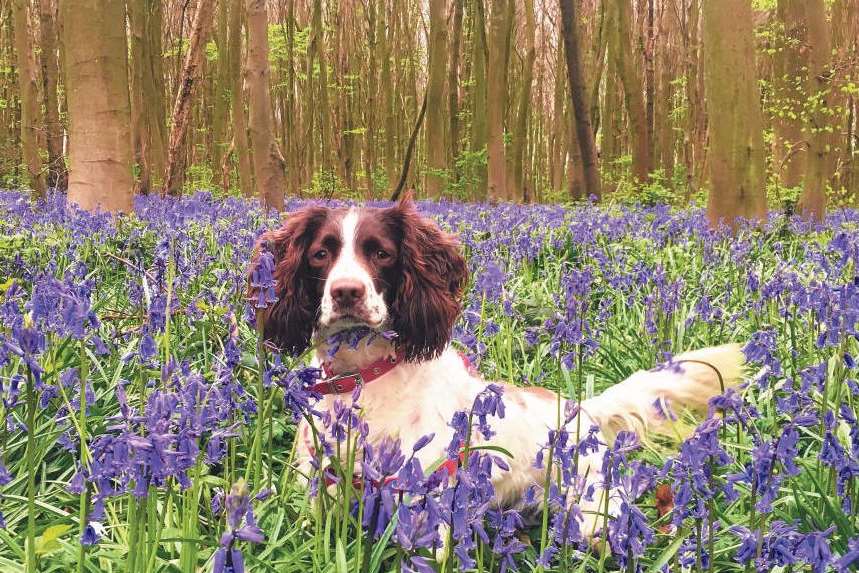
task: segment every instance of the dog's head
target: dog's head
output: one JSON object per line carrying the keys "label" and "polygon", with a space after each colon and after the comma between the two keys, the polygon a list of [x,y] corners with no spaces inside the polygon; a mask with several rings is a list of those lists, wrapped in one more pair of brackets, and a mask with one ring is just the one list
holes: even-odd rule
{"label": "dog's head", "polygon": [[[262,235],[255,251],[259,253],[261,243],[265,242],[274,254],[277,302],[264,311],[264,338],[282,351],[297,355],[308,347],[315,332],[323,336],[357,326],[396,331],[398,349],[410,360],[423,360],[438,355],[449,342],[453,325],[460,311],[460,300],[467,278],[467,267],[456,240],[418,213],[410,197],[390,208],[340,208],[308,207],[292,213],[281,228]],[[257,298],[251,286],[250,299]]]}

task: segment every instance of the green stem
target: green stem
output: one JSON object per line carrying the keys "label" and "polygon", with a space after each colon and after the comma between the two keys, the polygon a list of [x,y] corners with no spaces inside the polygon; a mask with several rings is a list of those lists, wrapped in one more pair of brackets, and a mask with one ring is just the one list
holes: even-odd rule
{"label": "green stem", "polygon": [[35,479],[35,438],[36,402],[33,375],[28,365],[27,374],[27,410],[28,420],[27,425],[28,431],[26,451],[27,481],[27,505],[28,509],[27,522],[26,553],[26,573],[33,573],[37,571],[35,547],[36,514],[35,505],[35,492],[36,488]]}
{"label": "green stem", "polygon": [[[89,366],[86,354],[85,341],[80,340],[80,355],[79,376],[80,384],[79,407],[79,420],[81,473],[85,471],[89,463],[87,446],[86,403],[86,384],[89,374]],[[79,507],[79,524],[80,534],[82,539],[87,524],[88,500],[88,487],[85,480],[84,490],[80,496]],[[86,546],[81,543],[79,548],[78,563],[78,572],[83,573],[86,569]]]}

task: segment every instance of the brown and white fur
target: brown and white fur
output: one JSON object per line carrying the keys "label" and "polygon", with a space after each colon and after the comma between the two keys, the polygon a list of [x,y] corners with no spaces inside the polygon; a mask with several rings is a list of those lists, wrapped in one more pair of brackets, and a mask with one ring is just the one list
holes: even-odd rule
{"label": "brown and white fur", "polygon": [[[400,439],[405,452],[421,437],[434,432],[435,439],[417,454],[425,469],[443,456],[454,431],[447,425],[456,411],[467,409],[487,384],[449,345],[452,327],[460,311],[460,298],[467,279],[467,267],[454,238],[418,214],[410,199],[387,209],[356,208],[332,209],[309,207],[290,215],[283,227],[262,236],[275,251],[278,302],[266,312],[264,331],[266,339],[286,352],[297,353],[317,342],[317,363],[328,355],[322,341],[332,332],[359,325],[398,332],[394,343],[378,337],[353,349],[344,346],[327,365],[333,373],[351,373],[399,350],[407,360],[363,389],[360,395],[361,414],[369,427],[369,443],[377,443],[386,436]],[[675,410],[705,411],[710,398],[721,393],[720,374],[725,387],[740,380],[743,360],[739,345],[726,345],[679,355],[680,368],[638,372],[581,405],[581,432],[597,424],[603,443],[622,429],[645,433],[667,423],[663,412],[656,404],[668,404]],[[506,416],[491,422],[496,435],[490,441],[513,454],[509,471],[497,471],[494,480],[499,503],[513,505],[532,484],[542,484],[545,470],[534,468],[535,458],[550,429],[557,429],[558,407],[556,394],[544,388],[503,385]],[[598,488],[602,488],[601,463],[603,450],[580,460],[580,473]],[[306,423],[298,428],[297,459],[304,468],[309,467],[311,436]],[[597,497],[581,506],[585,519],[582,531],[593,536],[601,502]],[[351,402],[351,394],[325,395],[315,408],[333,411],[335,401]]]}

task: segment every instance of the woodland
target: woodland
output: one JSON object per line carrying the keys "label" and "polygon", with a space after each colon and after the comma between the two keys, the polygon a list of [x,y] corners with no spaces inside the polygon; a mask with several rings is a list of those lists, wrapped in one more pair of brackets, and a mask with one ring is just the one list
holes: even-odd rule
{"label": "woodland", "polygon": [[400,188],[414,188],[419,197],[477,201],[550,202],[608,198],[631,202],[687,204],[708,201],[714,219],[761,216],[767,207],[821,217],[829,205],[854,205],[857,192],[857,45],[859,13],[855,0],[732,0],[422,1],[224,0],[60,2],[53,0],[4,0],[0,13],[0,182],[7,188],[31,188],[36,197],[56,188],[84,208],[129,211],[134,194],[180,195],[201,188],[258,199],[279,210],[285,197],[389,198]]}
{"label": "woodland", "polygon": [[[0,570],[4,573],[286,573],[645,572],[650,573],[855,572],[859,564],[859,0],[0,0]],[[470,405],[413,444],[375,435],[362,415],[361,390],[320,409],[319,367],[263,341],[265,312],[287,291],[277,285],[274,256],[260,237],[306,206],[412,206],[456,237],[469,272],[450,345],[487,384]],[[697,414],[659,398],[652,406],[666,432],[601,432],[578,423],[582,403],[640,371],[682,373],[684,350],[738,343],[746,363],[740,385],[725,387]],[[495,490],[513,455],[491,439],[505,413],[504,390],[514,385],[557,398],[557,419],[526,466],[537,476],[516,504],[500,504]],[[320,342],[334,348],[397,339],[396,332],[357,327]],[[296,463],[297,423],[306,422],[315,441],[308,469]],[[600,480],[581,475],[580,456],[601,454]],[[444,444],[447,456],[424,468],[415,453]]]}

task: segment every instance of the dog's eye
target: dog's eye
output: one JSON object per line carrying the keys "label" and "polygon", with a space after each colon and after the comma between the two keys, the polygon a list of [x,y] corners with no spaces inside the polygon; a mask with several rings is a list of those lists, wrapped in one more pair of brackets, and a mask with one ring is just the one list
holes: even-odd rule
{"label": "dog's eye", "polygon": [[317,251],[313,254],[313,258],[320,261],[325,259],[326,258],[328,254],[327,250],[323,249]]}
{"label": "dog's eye", "polygon": [[381,249],[376,251],[375,256],[378,260],[385,260],[389,259],[391,255],[389,253]]}

